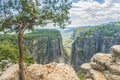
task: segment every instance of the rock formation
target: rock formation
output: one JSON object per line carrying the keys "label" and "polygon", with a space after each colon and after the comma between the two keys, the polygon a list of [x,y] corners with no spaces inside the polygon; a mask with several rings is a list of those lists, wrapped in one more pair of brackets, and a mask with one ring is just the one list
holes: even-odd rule
{"label": "rock formation", "polygon": [[109,53],[111,48],[111,46],[115,45],[119,45],[120,43],[120,35],[119,31],[115,31],[118,30],[120,30],[120,27],[116,27],[115,25],[111,26],[106,26],[101,28],[101,26],[99,29],[99,26],[97,30],[96,28],[91,29],[91,32],[90,30],[84,34],[79,36],[80,37],[76,39],[72,45],[71,56],[71,63],[76,71],[80,70],[79,69],[79,67],[81,64],[89,62],[92,56],[96,53],[100,52]]}
{"label": "rock formation", "polygon": [[112,48],[111,53],[113,54],[98,53],[93,56],[90,62],[91,63],[86,63],[81,65],[81,69],[82,71],[86,76],[85,75],[85,80],[120,80],[120,45],[114,45]]}
{"label": "rock formation", "polygon": [[[38,64],[34,64],[30,66],[26,67],[23,68],[25,68],[25,72],[26,80],[79,80],[79,79],[76,74],[72,67],[66,64],[62,63],[53,63],[55,62],[48,64],[44,65]],[[18,66],[19,65],[12,65],[14,66],[10,66],[2,75],[1,77],[0,75],[0,80],[19,80],[18,76],[19,77],[18,71],[19,73]]]}
{"label": "rock formation", "polygon": [[27,46],[26,52],[30,55],[35,57],[37,63],[44,64],[46,64],[53,61],[58,62],[59,62],[59,59],[62,58],[63,58],[64,61],[64,55],[63,51],[62,38],[60,34],[59,36],[58,36],[55,38],[54,38],[50,36],[40,36],[37,38],[33,39],[29,39],[25,38],[25,42],[24,40],[26,46]]}
{"label": "rock formation", "polygon": [[[68,59],[67,55],[65,54],[67,53],[64,53],[63,45],[62,41],[62,37],[60,31],[52,29],[41,29],[36,31],[35,31],[29,34],[25,34],[24,37],[24,49],[25,53],[27,56],[31,56],[35,58],[36,63],[43,64],[47,64],[47,63],[55,61],[56,62],[63,62],[65,61],[67,63],[68,60],[65,59]],[[17,35],[13,34],[14,35],[8,35],[10,34],[6,35],[2,34],[1,36],[0,34],[0,40],[1,42],[6,41],[14,46],[12,47],[16,49],[16,50],[18,49],[17,44],[18,44],[17,41],[18,41],[17,39]],[[15,62],[18,62],[16,61],[12,60]],[[1,54],[3,53],[1,52],[0,52]],[[15,56],[13,55],[12,55],[13,57]],[[18,53],[17,51],[15,52]],[[10,58],[5,58],[8,59]],[[1,57],[0,59],[2,59]],[[4,55],[3,56],[4,58]]]}

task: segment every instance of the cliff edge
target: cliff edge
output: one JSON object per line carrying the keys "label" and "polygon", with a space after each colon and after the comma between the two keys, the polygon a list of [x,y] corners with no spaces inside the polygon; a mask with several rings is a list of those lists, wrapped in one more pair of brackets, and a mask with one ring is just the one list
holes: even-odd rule
{"label": "cliff edge", "polygon": [[85,80],[120,80],[120,45],[116,45],[112,46],[111,54],[99,53],[95,54],[91,59],[90,63],[85,63],[81,65],[81,69],[82,71],[86,76],[85,75]]}
{"label": "cliff edge", "polygon": [[[79,79],[76,74],[72,67],[66,64],[62,63],[53,63],[55,62],[48,64],[44,65],[38,64],[31,64],[33,65],[26,67],[28,66],[24,67],[24,68],[26,79],[24,80],[79,80]],[[0,80],[19,80],[19,72],[18,74],[19,70],[17,63],[16,65],[13,65],[8,68],[0,77]]]}

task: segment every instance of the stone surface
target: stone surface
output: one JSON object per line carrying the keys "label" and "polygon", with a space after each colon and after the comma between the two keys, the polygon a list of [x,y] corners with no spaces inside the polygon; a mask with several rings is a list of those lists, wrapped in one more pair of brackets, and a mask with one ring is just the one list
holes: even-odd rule
{"label": "stone surface", "polygon": [[[62,63],[49,63],[51,64],[42,65],[38,64],[34,64],[30,66],[29,66],[25,69],[26,79],[24,80],[79,80],[79,79],[76,74],[72,67],[69,65]],[[0,80],[2,79],[3,80],[5,79],[10,80],[19,80],[18,77],[18,69],[17,65],[13,66],[15,65],[11,66],[11,68],[10,68],[4,73],[3,74],[0,78]],[[12,76],[14,77],[9,77]]]}
{"label": "stone surface", "polygon": [[69,65],[61,63],[58,64],[54,63],[50,63],[52,64],[43,65],[45,66],[37,65],[33,65],[28,67],[27,69],[29,70],[28,73],[29,78],[33,78],[32,77],[34,78],[31,80],[35,80],[37,76],[39,78],[37,80],[41,79],[50,80],[79,80],[78,77],[77,77],[75,72],[72,68],[72,67],[69,66]]}
{"label": "stone surface", "polygon": [[80,68],[84,74],[88,74],[87,73],[91,68],[92,70],[92,68],[89,63],[86,63],[82,64]]}
{"label": "stone surface", "polygon": [[9,67],[14,64],[10,61],[12,60],[7,59],[9,60],[1,60],[0,63],[0,67],[2,70],[3,71],[4,71]]}
{"label": "stone surface", "polygon": [[112,62],[110,62],[106,64],[107,69],[113,74],[118,75],[120,75],[120,65]]}
{"label": "stone surface", "polygon": [[111,58],[110,54],[100,53],[96,53],[98,54],[95,54],[92,58],[90,62],[90,64],[92,67],[93,68],[99,70],[105,70],[106,68],[106,64],[110,59]]}
{"label": "stone surface", "polygon": [[120,75],[115,75],[113,74],[109,71],[104,71],[104,74],[108,80],[120,80]]}
{"label": "stone surface", "polygon": [[114,45],[112,48],[112,52],[111,50],[113,61],[114,61],[118,64],[120,64],[120,45]]}
{"label": "stone surface", "polygon": [[93,79],[94,80],[107,80],[102,72],[101,72],[97,70],[91,69],[89,72],[89,73]]}
{"label": "stone surface", "polygon": [[112,37],[108,36],[110,37],[104,36],[104,33],[103,35],[101,30],[101,32],[97,32],[92,35],[88,36],[81,37],[77,39],[75,39],[77,40],[73,42],[72,46],[71,59],[71,63],[76,71],[77,71],[81,68],[78,66],[81,66],[81,64],[86,63],[88,63],[94,54],[99,53],[97,52],[101,52],[110,53],[111,47],[112,46],[118,44],[120,44],[120,35],[119,35]]}
{"label": "stone surface", "polygon": [[3,73],[0,77],[0,80],[18,80],[19,75],[18,77],[19,68],[18,70],[18,65],[13,65],[11,66],[4,72]]}
{"label": "stone surface", "polygon": [[[117,60],[115,59],[120,57],[118,56],[116,57],[115,55],[117,54],[115,52],[119,53],[120,47],[119,48],[117,44],[117,49],[115,48],[116,46],[113,46],[112,48],[112,52],[111,50],[112,56],[111,54],[99,53],[95,54],[92,58],[90,62],[91,63],[87,63],[86,65],[86,63],[81,65],[82,72],[83,71],[86,75],[86,80],[90,78],[94,80],[120,80],[120,64],[116,63],[117,62],[113,60]],[[89,64],[89,68],[88,65]]]}

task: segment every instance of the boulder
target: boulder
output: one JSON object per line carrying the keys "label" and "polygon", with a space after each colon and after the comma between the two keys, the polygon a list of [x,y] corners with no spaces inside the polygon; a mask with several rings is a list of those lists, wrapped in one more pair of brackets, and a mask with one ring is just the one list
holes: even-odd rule
{"label": "boulder", "polygon": [[48,80],[79,80],[79,79],[76,74],[72,67],[66,64],[62,63],[56,63],[58,64],[54,63],[50,63],[52,64],[42,65],[32,65],[27,68],[28,72],[27,70],[28,75],[26,76],[30,78],[27,80],[31,79],[32,80],[40,80],[38,79],[45,80],[43,79]]}
{"label": "boulder", "polygon": [[115,75],[110,72],[110,71],[104,71],[104,75],[106,76],[107,80],[120,80],[120,75]]}
{"label": "boulder", "polygon": [[90,74],[93,79],[94,80],[107,80],[103,73],[97,70],[91,69],[89,72],[89,76]]}
{"label": "boulder", "polygon": [[93,68],[97,70],[100,70],[101,71],[106,69],[106,64],[110,59],[111,55],[110,57],[110,54],[98,53],[94,55],[91,60],[90,64],[92,67]]}
{"label": "boulder", "polygon": [[120,80],[120,63],[119,65],[120,61],[120,47],[119,45],[115,45],[114,47],[113,45],[111,52],[113,54],[99,53],[95,54],[92,58],[89,64],[88,62],[86,65],[86,63],[82,65],[81,66],[82,71],[85,71],[86,73],[85,72],[86,76],[86,80],[92,79],[93,80]]}
{"label": "boulder", "polygon": [[113,61],[114,61],[118,64],[120,64],[120,45],[114,45],[113,47],[112,45],[112,50],[111,50]]}
{"label": "boulder", "polygon": [[4,71],[0,77],[0,80],[18,80],[19,76],[19,72],[18,74],[19,70],[18,65],[14,65],[10,66],[5,72]]}
{"label": "boulder", "polygon": [[106,68],[113,74],[116,75],[120,75],[120,65],[112,62],[110,62],[106,64]]}
{"label": "boulder", "polygon": [[86,74],[87,74],[87,72],[91,69],[92,69],[91,65],[89,63],[85,63],[83,64],[82,64],[80,68],[83,73]]}

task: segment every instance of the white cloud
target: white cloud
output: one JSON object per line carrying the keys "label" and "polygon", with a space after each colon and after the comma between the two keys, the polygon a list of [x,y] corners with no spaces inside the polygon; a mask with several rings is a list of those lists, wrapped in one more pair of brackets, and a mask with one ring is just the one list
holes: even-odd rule
{"label": "white cloud", "polygon": [[94,0],[86,0],[88,1],[84,0],[81,0],[76,3],[73,3],[72,5],[73,7],[70,11],[70,13],[72,24],[68,26],[77,26],[90,25],[94,25],[104,23],[113,21],[117,21],[120,20],[120,0],[104,0],[106,1],[102,4]]}

